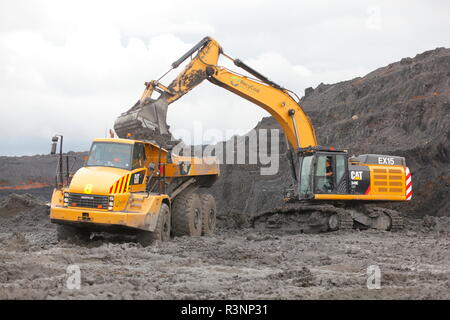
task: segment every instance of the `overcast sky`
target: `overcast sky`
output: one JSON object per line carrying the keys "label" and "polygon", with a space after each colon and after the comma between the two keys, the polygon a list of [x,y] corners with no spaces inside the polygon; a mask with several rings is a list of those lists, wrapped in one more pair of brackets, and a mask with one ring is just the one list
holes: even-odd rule
{"label": "overcast sky", "polygon": [[[214,37],[228,54],[243,60],[268,77],[302,96],[306,87],[316,87],[320,82],[333,83],[364,75],[377,68],[405,57],[438,47],[450,47],[450,1],[316,1],[241,1],[182,1],[92,1],[38,1],[0,0],[0,155],[27,155],[48,153],[51,138],[56,132],[65,135],[65,150],[86,151],[94,137],[104,137],[107,129],[113,127],[114,120],[138,100],[144,89],[143,82],[159,78],[177,58],[206,35]],[[269,114],[256,106],[206,81],[170,107],[167,119],[172,128],[191,130],[195,121],[206,129],[216,128],[224,132],[234,130],[246,131],[254,127],[260,118]],[[180,69],[167,75],[162,82],[168,85]]]}

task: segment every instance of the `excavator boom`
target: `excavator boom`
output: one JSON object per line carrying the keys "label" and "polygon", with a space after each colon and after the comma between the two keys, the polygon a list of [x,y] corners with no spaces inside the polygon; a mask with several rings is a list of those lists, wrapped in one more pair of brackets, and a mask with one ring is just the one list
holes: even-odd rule
{"label": "excavator boom", "polygon": [[[317,145],[315,134],[309,118],[303,111],[299,103],[295,101],[288,91],[267,78],[238,59],[234,59],[224,54],[224,56],[232,60],[234,64],[248,72],[258,79],[253,79],[239,74],[217,65],[219,57],[223,51],[219,44],[212,38],[206,37],[171,65],[176,68],[189,57],[198,52],[191,61],[167,88],[157,81],[146,82],[146,88],[140,100],[129,110],[118,118],[115,123],[114,128],[119,137],[125,138],[129,133],[135,138],[155,141],[164,144],[171,139],[166,120],[168,106],[198,85],[205,79],[238,95],[258,105],[270,113],[279,123],[285,132],[287,138],[294,150],[301,148],[313,147]],[[160,96],[156,99],[151,98],[154,91],[160,92]]]}
{"label": "excavator boom", "polygon": [[313,127],[309,118],[304,112],[301,107],[291,96],[286,90],[241,75],[222,67],[209,67],[208,71],[211,75],[208,78],[209,81],[228,90],[261,107],[270,113],[282,127],[290,144],[295,149],[313,147],[317,146],[317,141]]}

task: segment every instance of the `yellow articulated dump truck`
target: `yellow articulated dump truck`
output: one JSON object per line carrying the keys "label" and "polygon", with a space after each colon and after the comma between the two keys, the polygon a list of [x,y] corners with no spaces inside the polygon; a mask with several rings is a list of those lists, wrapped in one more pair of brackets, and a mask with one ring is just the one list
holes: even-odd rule
{"label": "yellow articulated dump truck", "polygon": [[[198,192],[199,188],[211,186],[219,174],[219,166],[216,158],[201,158],[177,156],[153,143],[139,140],[110,138],[94,140],[84,166],[73,174],[69,174],[69,162],[62,153],[62,136],[53,137],[52,154],[56,154],[58,139],[60,144],[59,162],[55,189],[52,196],[50,216],[51,222],[57,224],[58,240],[67,240],[73,237],[88,239],[93,232],[123,233],[136,236],[138,242],[145,246],[156,240],[169,240],[171,236],[193,236],[210,235],[214,233],[216,221],[216,204],[213,196],[203,192]],[[64,164],[67,164],[67,171],[63,172]]]}

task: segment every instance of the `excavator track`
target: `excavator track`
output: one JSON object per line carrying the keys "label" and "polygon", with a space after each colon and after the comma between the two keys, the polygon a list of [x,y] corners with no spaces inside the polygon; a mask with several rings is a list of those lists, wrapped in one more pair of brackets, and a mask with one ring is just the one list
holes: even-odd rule
{"label": "excavator track", "polygon": [[340,222],[339,230],[349,230],[353,229],[353,227],[354,223],[351,215],[348,211],[344,210],[338,212],[338,214]]}
{"label": "excavator track", "polygon": [[392,232],[398,231],[403,229],[404,225],[402,216],[399,212],[388,208],[377,207],[372,204],[367,203],[365,204],[359,204],[347,206],[346,209],[351,208],[353,220],[356,222],[356,226],[363,229],[372,228],[381,230],[394,231]]}
{"label": "excavator track", "polygon": [[404,227],[404,223],[403,219],[401,215],[398,211],[392,210],[391,209],[379,208],[383,210],[385,214],[386,214],[390,217],[391,221],[391,225],[389,229],[388,230],[393,232],[402,230]]}
{"label": "excavator track", "polygon": [[256,215],[250,220],[251,226],[257,229],[280,230],[289,232],[316,233],[343,230],[351,230],[355,227],[365,229],[371,228],[395,232],[404,229],[403,219],[400,213],[394,210],[385,208],[361,204],[343,207],[330,204],[315,204],[293,203],[288,203],[272,210],[263,212]]}
{"label": "excavator track", "polygon": [[250,221],[252,227],[259,229],[281,230],[291,232],[314,233],[341,230],[349,230],[353,228],[353,221],[351,213],[347,210],[331,205],[323,204],[288,203],[280,207],[275,208],[272,210],[263,212],[253,217]]}

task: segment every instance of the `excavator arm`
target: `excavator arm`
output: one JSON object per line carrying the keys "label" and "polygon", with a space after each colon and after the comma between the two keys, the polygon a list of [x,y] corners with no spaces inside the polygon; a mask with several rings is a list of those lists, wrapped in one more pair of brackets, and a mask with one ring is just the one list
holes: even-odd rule
{"label": "excavator arm", "polygon": [[[157,80],[150,81],[145,83],[146,88],[140,100],[130,109],[126,112],[120,115],[115,121],[114,128],[119,137],[124,138],[131,136],[136,139],[152,140],[162,145],[167,144],[172,138],[169,132],[166,120],[168,106],[198,85],[207,78],[206,71],[207,65],[216,65],[221,51],[220,45],[214,40],[208,37],[204,37],[197,45],[192,48],[176,61],[172,63],[172,67],[169,71],[177,67],[188,58],[196,53],[196,55],[178,76],[167,87],[163,85]],[[157,98],[152,100],[152,96],[155,91],[161,94]]]}
{"label": "excavator arm", "polygon": [[[234,59],[224,53],[219,44],[211,38],[206,37],[179,59],[172,64],[172,68],[176,68],[184,61],[196,52],[196,56],[192,60],[167,88],[157,81],[146,82],[146,88],[143,95],[136,105],[116,120],[114,128],[119,137],[124,137],[131,132],[135,138],[155,140],[162,136],[169,137],[168,127],[166,123],[167,106],[178,99],[191,90],[205,79],[242,97],[247,100],[252,102],[269,112],[277,121],[283,129],[288,140],[293,149],[312,147],[318,146],[314,130],[310,120],[299,104],[291,95],[288,90],[283,88],[270,80],[238,59]],[[253,75],[256,79],[244,76],[217,65],[220,54],[232,60],[234,64]],[[154,101],[151,97],[154,91],[160,92],[160,96]]]}

